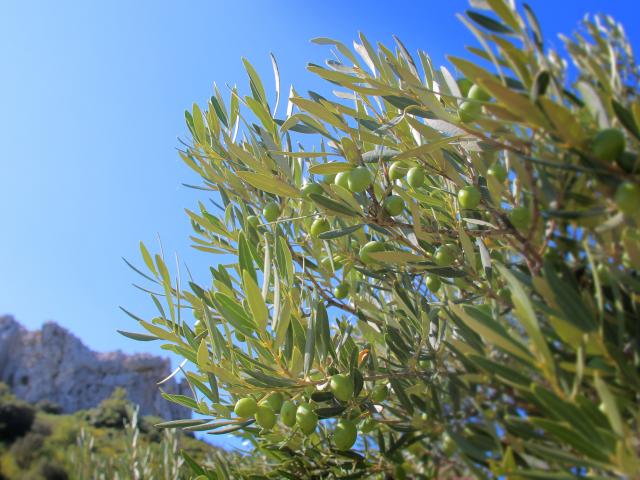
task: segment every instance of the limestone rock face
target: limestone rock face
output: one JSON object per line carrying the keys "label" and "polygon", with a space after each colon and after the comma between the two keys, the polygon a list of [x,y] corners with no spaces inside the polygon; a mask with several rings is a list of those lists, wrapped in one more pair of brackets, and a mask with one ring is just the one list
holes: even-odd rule
{"label": "limestone rock face", "polygon": [[[111,394],[116,387],[124,388],[132,402],[139,405],[141,415],[156,415],[166,419],[190,418],[190,410],[170,402],[161,397],[157,383],[171,373],[169,359],[146,354],[127,355],[121,352],[98,353],[91,350],[70,332],[53,322],[46,322],[40,331],[28,331],[11,316],[0,316],[0,381],[9,385],[16,396],[31,403],[47,400],[59,404],[65,414],[94,407]],[[188,394],[188,385],[172,379],[162,385],[163,390],[172,393]]]}

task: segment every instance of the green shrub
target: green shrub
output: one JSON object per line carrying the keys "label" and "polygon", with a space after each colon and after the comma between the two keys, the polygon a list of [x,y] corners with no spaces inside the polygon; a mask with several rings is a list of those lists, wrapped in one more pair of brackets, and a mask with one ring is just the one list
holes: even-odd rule
{"label": "green shrub", "polygon": [[[266,474],[273,478],[566,478],[579,471],[594,477],[635,477],[640,470],[638,411],[640,392],[640,286],[639,177],[640,127],[639,73],[623,28],[610,17],[585,18],[583,34],[563,39],[569,57],[547,48],[532,10],[516,10],[507,0],[486,0],[490,12],[470,11],[464,20],[482,44],[469,50],[480,60],[449,57],[453,69],[435,68],[425,52],[414,59],[398,39],[392,49],[360,37],[353,50],[326,37],[315,41],[336,47],[326,66],[309,65],[308,69],[330,83],[337,97],[311,92],[303,98],[292,88],[285,115],[270,102],[261,79],[245,59],[251,95],[232,90],[228,103],[217,89],[204,109],[195,104],[185,117],[192,138],[180,155],[214,198],[189,211],[195,248],[211,254],[211,278],[178,280],[162,258],[140,245],[147,276],[164,295],[155,317],[138,320],[145,334],[123,333],[137,340],[158,340],[196,366],[185,374],[195,396],[165,395],[205,418],[164,424],[244,437],[254,449],[245,462],[217,464],[214,478],[244,478]],[[267,399],[280,392],[286,407],[275,427],[270,420],[277,412]],[[383,207],[392,194],[405,202],[390,212]],[[207,467],[191,464],[195,474],[204,475]]]}
{"label": "green shrub", "polygon": [[129,421],[131,405],[127,397],[126,391],[122,388],[118,386],[113,392],[111,396],[101,402],[96,408],[91,410],[88,415],[90,424],[96,427],[118,428],[119,429],[124,428],[125,421]]}
{"label": "green shrub", "polygon": [[9,452],[13,455],[18,466],[22,469],[28,469],[31,465],[34,459],[38,458],[40,451],[44,444],[45,436],[44,434],[32,432],[28,432],[28,433],[14,441]]}
{"label": "green shrub", "polygon": [[11,398],[6,397],[0,400],[0,441],[8,443],[12,443],[16,439],[26,434],[31,429],[35,416],[35,409],[27,403]]}
{"label": "green shrub", "polygon": [[62,413],[62,407],[58,404],[49,400],[44,399],[38,402],[35,406],[37,409],[42,411],[46,413],[57,415]]}

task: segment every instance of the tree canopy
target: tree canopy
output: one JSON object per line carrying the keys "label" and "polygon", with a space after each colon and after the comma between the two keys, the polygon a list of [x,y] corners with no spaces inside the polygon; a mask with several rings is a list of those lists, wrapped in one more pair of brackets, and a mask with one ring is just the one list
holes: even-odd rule
{"label": "tree canopy", "polygon": [[307,69],[325,79],[333,94],[283,92],[274,56],[275,95],[268,95],[261,77],[246,59],[250,95],[216,90],[205,107],[195,105],[185,115],[191,137],[179,155],[201,177],[203,201],[189,211],[194,248],[211,255],[210,279],[195,280],[188,271],[170,271],[164,258],[141,245],[146,277],[159,314],[147,320],[132,314],[146,333],[122,333],[137,340],[156,340],[185,359],[184,372],[193,392],[192,397],[164,394],[167,399],[190,407],[199,417],[161,425],[245,438],[254,450],[245,465],[190,465],[199,478],[457,478],[463,476],[523,478],[566,478],[574,475],[631,477],[640,470],[638,423],[640,347],[639,297],[640,233],[638,229],[640,118],[638,69],[622,26],[608,16],[585,17],[580,33],[563,38],[564,52],[548,49],[533,11],[504,0],[488,0],[460,17],[479,42],[468,49],[470,58],[449,57],[450,67],[435,67],[426,52],[413,57],[397,37],[392,48],[371,44],[363,34],[350,48],[330,38],[313,39],[335,53],[324,65],[310,64]]}

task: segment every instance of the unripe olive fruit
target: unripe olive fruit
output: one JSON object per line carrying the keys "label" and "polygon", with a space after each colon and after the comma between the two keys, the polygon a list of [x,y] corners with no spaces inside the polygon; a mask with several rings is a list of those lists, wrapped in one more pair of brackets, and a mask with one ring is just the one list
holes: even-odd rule
{"label": "unripe olive fruit", "polygon": [[313,222],[310,228],[310,233],[312,237],[316,238],[323,233],[329,231],[331,228],[330,224],[328,220],[323,218],[316,218]]}
{"label": "unripe olive fruit", "polygon": [[433,258],[436,265],[441,266],[447,266],[451,265],[454,261],[456,257],[456,251],[455,247],[449,244],[445,244],[438,247],[434,253]]}
{"label": "unripe olive fruit", "polygon": [[360,425],[360,429],[363,434],[365,434],[369,433],[374,429],[375,429],[378,424],[377,423],[373,418],[367,418],[367,419],[363,421]]}
{"label": "unripe olive fruit", "polygon": [[313,410],[310,404],[306,403],[301,403],[298,407],[296,411],[296,422],[300,429],[305,435],[309,435],[314,432],[317,426],[318,420],[318,416]]}
{"label": "unripe olive fruit", "polygon": [[288,400],[284,401],[280,410],[280,417],[283,424],[289,427],[293,427],[296,422],[296,417],[297,407],[292,401]]}
{"label": "unripe olive fruit", "polygon": [[322,183],[328,184],[333,183],[334,183],[336,176],[336,174],[327,174],[322,177]]}
{"label": "unripe olive fruit", "polygon": [[640,160],[640,158],[638,155],[631,152],[625,151],[617,160],[617,164],[626,172],[631,173],[637,171],[637,167]]}
{"label": "unripe olive fruit", "polygon": [[338,374],[332,376],[330,380],[330,388],[335,397],[339,400],[346,402],[350,400],[353,396],[354,390],[354,385],[350,375],[346,374]]}
{"label": "unripe olive fruit", "polygon": [[399,215],[403,212],[405,203],[403,199],[399,196],[395,195],[391,195],[383,201],[383,207],[390,216],[395,216]]}
{"label": "unripe olive fruit", "polygon": [[348,187],[351,192],[357,193],[365,191],[371,184],[373,180],[372,175],[368,168],[363,166],[355,167],[349,174],[348,181]]}
{"label": "unripe olive fruit", "polygon": [[409,169],[406,163],[400,161],[396,161],[391,164],[388,174],[390,179],[394,181],[404,178],[406,176]]}
{"label": "unripe olive fruit", "polygon": [[355,442],[357,438],[357,429],[353,422],[343,419],[342,419],[337,422],[333,435],[334,444],[338,450],[349,450]]}
{"label": "unripe olive fruit", "polygon": [[502,183],[506,180],[508,173],[505,167],[499,162],[495,162],[489,167],[487,171],[487,175],[492,177],[496,179],[498,183]]}
{"label": "unripe olive fruit", "polygon": [[263,210],[263,214],[267,222],[275,222],[280,215],[280,207],[277,202],[271,201],[265,206]]}
{"label": "unripe olive fruit", "polygon": [[380,385],[376,385],[372,392],[371,397],[372,401],[376,402],[377,403],[383,402],[387,398],[388,394],[388,389],[387,385],[379,384]]}
{"label": "unripe olive fruit", "polygon": [[347,171],[346,172],[342,172],[338,173],[335,177],[334,183],[345,189],[349,190],[349,177],[350,173],[351,172]]}
{"label": "unripe olive fruit", "polygon": [[197,335],[201,334],[202,333],[206,330],[206,327],[203,321],[201,320],[197,320],[194,325],[195,333]]}
{"label": "unripe olive fruit", "polygon": [[640,186],[630,182],[623,182],[618,187],[614,195],[614,199],[620,210],[625,214],[630,216],[637,213],[640,202]]}
{"label": "unripe olive fruit", "polygon": [[625,147],[625,139],[624,135],[620,130],[613,128],[600,130],[593,140],[592,145],[592,155],[602,161],[611,162],[616,160],[624,153]]}
{"label": "unripe olive fruit", "polygon": [[271,407],[274,412],[279,412],[281,409],[283,404],[284,398],[283,394],[279,392],[274,392],[265,398],[264,402],[265,402]]}
{"label": "unripe olive fruit", "polygon": [[265,430],[270,430],[275,426],[276,420],[276,416],[273,410],[269,404],[264,403],[257,406],[257,410],[254,416],[257,424]]}
{"label": "unripe olive fruit", "polygon": [[239,400],[235,403],[234,411],[236,415],[243,418],[247,418],[252,416],[256,413],[257,409],[257,404],[256,400],[251,397],[247,397]]}
{"label": "unripe olive fruit", "polygon": [[359,257],[363,263],[368,264],[375,263],[375,260],[368,254],[375,252],[380,252],[386,250],[386,246],[384,242],[378,241],[371,241],[366,244],[362,246],[359,252]]}
{"label": "unripe olive fruit", "polygon": [[471,87],[468,93],[467,97],[475,100],[482,101],[488,101],[492,98],[487,92],[477,85],[475,84],[471,86]]}
{"label": "unripe olive fruit", "polygon": [[333,291],[335,297],[339,299],[342,299],[348,296],[350,288],[349,284],[345,282],[342,282],[335,287]]}
{"label": "unripe olive fruit", "polygon": [[429,290],[433,293],[435,293],[440,289],[441,285],[441,280],[436,276],[432,275],[428,275],[426,278],[426,285]]}
{"label": "unripe olive fruit", "polygon": [[462,96],[467,97],[471,88],[474,84],[468,79],[463,77],[456,80],[456,81],[461,92]]}
{"label": "unripe olive fruit", "polygon": [[412,167],[408,172],[407,177],[407,181],[410,186],[415,189],[420,188],[424,183],[425,176],[424,171],[421,167]]}
{"label": "unripe olive fruit", "polygon": [[481,199],[481,195],[479,190],[475,186],[467,185],[459,190],[457,195],[458,201],[460,205],[463,209],[472,209],[476,208],[479,204]]}
{"label": "unripe olive fruit", "polygon": [[260,225],[260,220],[257,216],[253,215],[249,215],[247,218],[247,222],[251,227],[256,228]]}
{"label": "unripe olive fruit", "polygon": [[245,335],[238,331],[236,331],[235,334],[236,340],[239,342],[243,342],[246,340]]}
{"label": "unripe olive fruit", "polygon": [[[333,265],[336,271],[340,270],[344,265],[344,257],[340,255],[337,255],[333,256]],[[324,257],[321,261],[321,265],[326,269],[330,269],[331,268],[331,264],[330,257]]]}
{"label": "unripe olive fruit", "polygon": [[301,192],[304,197],[309,198],[311,194],[316,194],[321,195],[324,191],[323,189],[319,184],[315,183],[309,183],[302,187]]}
{"label": "unripe olive fruit", "polygon": [[460,121],[464,123],[468,123],[472,122],[478,118],[481,110],[481,105],[475,102],[464,101],[460,106],[458,112]]}
{"label": "unripe olive fruit", "polygon": [[522,230],[526,229],[530,226],[531,220],[531,214],[529,208],[525,207],[517,207],[513,208],[509,214],[509,219],[515,228]]}

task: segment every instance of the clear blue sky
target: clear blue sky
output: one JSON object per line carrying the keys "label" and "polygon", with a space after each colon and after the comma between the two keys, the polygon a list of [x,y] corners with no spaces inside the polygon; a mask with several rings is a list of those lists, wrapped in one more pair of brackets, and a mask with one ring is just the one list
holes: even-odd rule
{"label": "clear blue sky", "polygon": [[[142,315],[151,311],[149,298],[129,285],[138,278],[121,260],[122,255],[139,263],[138,241],[153,245],[159,232],[167,254],[179,253],[199,279],[208,280],[206,267],[213,259],[189,249],[190,226],[182,210],[204,199],[201,193],[180,186],[197,180],[176,155],[177,137],[184,137],[183,111],[195,101],[202,102],[211,94],[214,80],[220,85],[238,83],[246,93],[248,89],[240,58],[246,55],[263,75],[266,85],[273,85],[269,54],[272,50],[279,60],[284,91],[293,82],[299,92],[319,88],[319,82],[303,68],[308,61],[323,62],[329,49],[308,43],[313,36],[329,36],[349,43],[361,30],[373,41],[391,42],[391,34],[397,34],[412,51],[422,47],[440,65],[446,53],[463,54],[463,46],[474,42],[453,14],[467,8],[467,1],[392,1],[327,1],[320,2],[266,1],[86,1],[5,0],[0,8],[0,143],[3,147],[0,162],[0,313],[11,313],[31,329],[51,318],[72,330],[94,349],[160,352],[156,344],[142,344],[119,337],[115,329],[136,330],[136,324],[117,309],[120,304]],[[637,1],[529,1],[539,15],[547,40],[558,47],[557,32],[571,32],[585,12],[606,11],[623,20],[636,48],[639,44],[640,8]]]}

